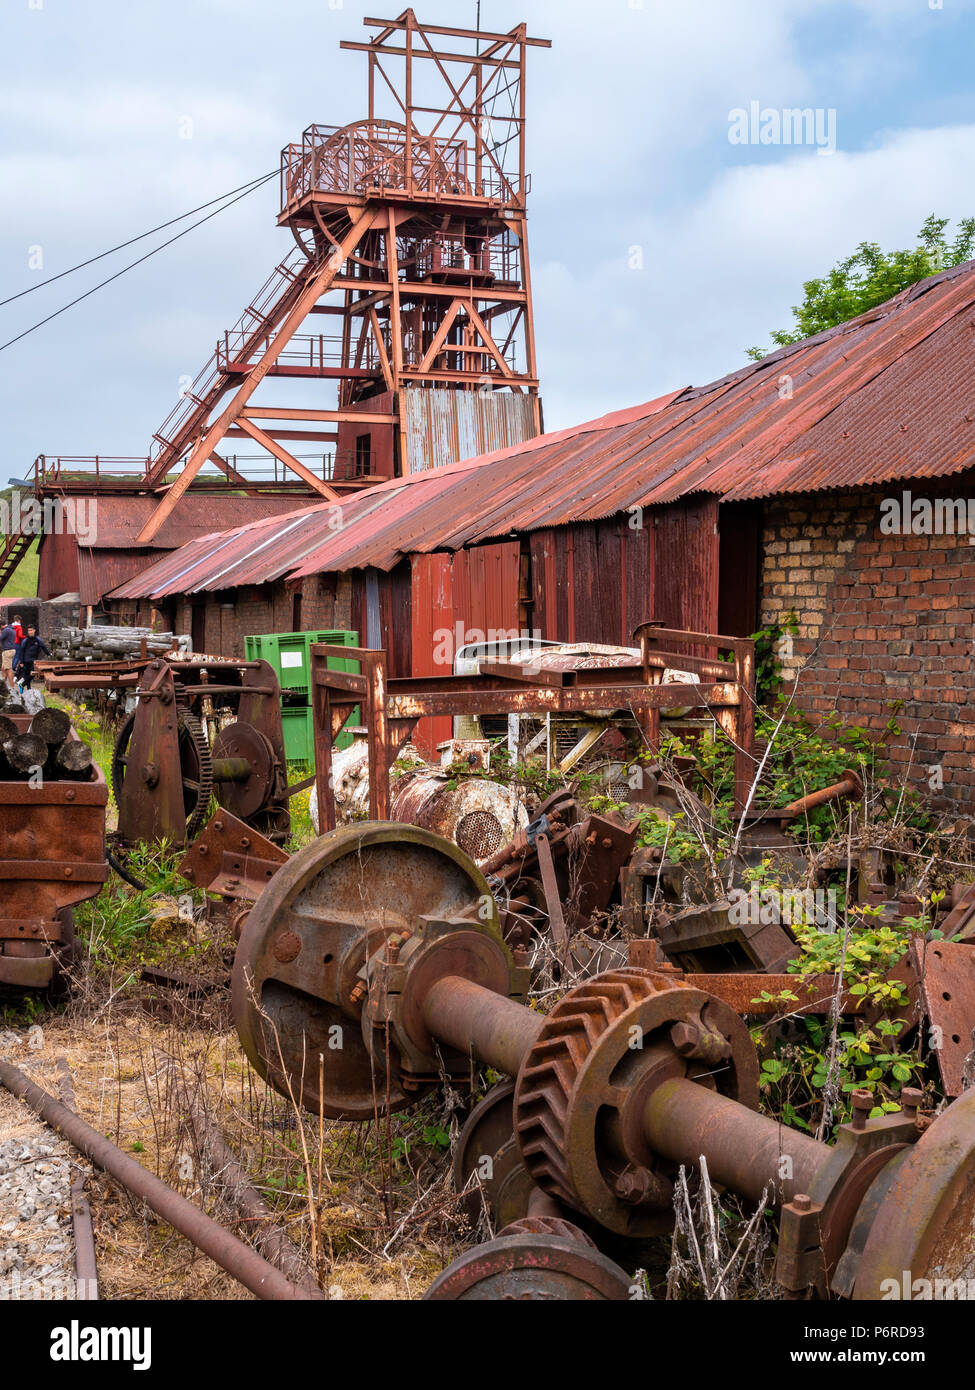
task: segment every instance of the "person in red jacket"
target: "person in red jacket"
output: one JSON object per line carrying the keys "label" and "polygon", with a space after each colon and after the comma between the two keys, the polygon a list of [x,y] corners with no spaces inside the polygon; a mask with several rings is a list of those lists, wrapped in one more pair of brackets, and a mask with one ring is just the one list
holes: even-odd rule
{"label": "person in red jacket", "polygon": [[22,620],[19,615],[15,615],[12,620],[11,625],[14,629],[17,639],[18,646],[23,640],[24,634],[24,630],[22,626]]}

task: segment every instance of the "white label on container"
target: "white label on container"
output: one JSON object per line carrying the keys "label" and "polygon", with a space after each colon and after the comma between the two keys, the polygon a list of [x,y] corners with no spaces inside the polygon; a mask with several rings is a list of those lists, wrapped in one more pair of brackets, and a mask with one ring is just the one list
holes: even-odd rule
{"label": "white label on container", "polygon": [[281,652],[281,665],[282,669],[300,667],[303,665],[303,657],[301,652]]}

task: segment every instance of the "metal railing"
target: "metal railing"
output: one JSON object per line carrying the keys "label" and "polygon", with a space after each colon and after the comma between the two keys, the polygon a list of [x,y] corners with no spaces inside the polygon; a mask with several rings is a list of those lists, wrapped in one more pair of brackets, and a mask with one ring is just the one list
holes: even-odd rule
{"label": "metal railing", "polygon": [[35,486],[55,486],[70,478],[92,476],[97,480],[139,479],[145,477],[149,462],[148,458],[103,456],[46,456],[42,454],[35,459],[33,467],[33,479]]}
{"label": "metal railing", "polygon": [[301,144],[290,144],[282,150],[280,184],[282,211],[315,191],[364,196],[369,194],[396,191],[429,196],[473,196],[506,204],[520,202],[519,190],[484,156],[478,170],[475,148],[466,141],[413,134],[407,151],[406,130],[400,125],[376,119],[343,127],[312,125],[304,132]]}

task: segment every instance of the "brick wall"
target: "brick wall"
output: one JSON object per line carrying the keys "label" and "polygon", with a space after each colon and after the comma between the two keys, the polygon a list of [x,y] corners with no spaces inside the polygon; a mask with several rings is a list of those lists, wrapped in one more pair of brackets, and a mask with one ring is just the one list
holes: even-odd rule
{"label": "brick wall", "polygon": [[966,534],[885,534],[881,529],[881,503],[908,490],[913,498],[975,498],[975,483],[934,486],[892,484],[877,490],[776,499],[766,505],[763,525],[761,614],[763,626],[782,619],[791,608],[799,618],[799,635],[782,664],[789,684],[799,674],[797,703],[816,719],[837,711],[845,721],[880,731],[894,714],[903,733],[890,745],[890,762],[947,807],[975,800],[975,680],[973,676],[975,625],[975,550]]}
{"label": "brick wall", "polygon": [[[217,595],[181,596],[162,609],[161,625],[167,629],[171,613],[173,630],[177,635],[193,633],[193,604],[203,601],[205,609],[205,652],[211,655],[244,657],[244,636],[293,631],[292,591],[282,582],[271,585],[226,591]],[[348,629],[351,625],[351,581],[348,576],[316,575],[303,580],[300,630],[329,629]],[[113,621],[150,625],[154,608],[148,601],[125,601],[109,606]]]}

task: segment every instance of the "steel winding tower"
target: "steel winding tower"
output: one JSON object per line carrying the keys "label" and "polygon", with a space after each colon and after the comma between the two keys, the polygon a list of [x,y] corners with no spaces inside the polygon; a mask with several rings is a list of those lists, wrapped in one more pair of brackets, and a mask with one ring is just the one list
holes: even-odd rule
{"label": "steel winding tower", "polygon": [[[150,542],[203,467],[219,470],[231,487],[247,481],[219,451],[228,439],[247,438],[322,497],[524,441],[541,432],[526,223],[527,194],[525,73],[527,49],[551,44],[528,36],[523,23],[504,34],[421,24],[409,8],[396,20],[365,19],[377,33],[367,42],[342,42],[341,47],[368,56],[368,116],[345,127],[312,126],[282,153],[280,225],[290,228],[297,247],[277,269],[158,432],[146,470],[146,485],[161,498],[137,540]],[[257,405],[251,399],[266,376],[335,380],[339,396],[335,408]],[[335,445],[330,467],[319,478],[284,445],[296,440]],[[299,327],[323,315],[322,331],[298,334]]]}

